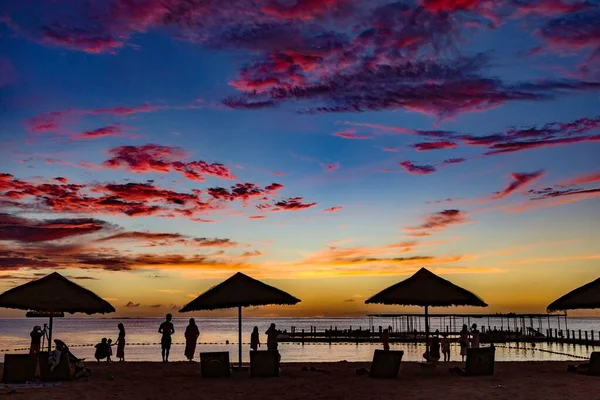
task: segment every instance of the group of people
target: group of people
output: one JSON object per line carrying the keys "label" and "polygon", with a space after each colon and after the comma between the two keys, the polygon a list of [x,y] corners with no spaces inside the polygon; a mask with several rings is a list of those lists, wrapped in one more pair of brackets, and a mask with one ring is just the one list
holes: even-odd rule
{"label": "group of people", "polygon": [[[426,361],[431,362],[436,362],[441,359],[441,355],[443,355],[444,361],[450,361],[450,340],[445,332],[440,340],[440,330],[436,330],[434,335],[427,340],[425,353],[423,355]],[[460,352],[463,362],[466,356],[468,348],[479,348],[480,342],[480,333],[477,328],[477,324],[473,324],[470,330],[466,324],[464,324],[460,332],[458,340],[460,347]],[[389,329],[384,329],[382,335],[383,351],[390,351],[389,339]]]}
{"label": "group of people", "polygon": [[116,356],[122,363],[125,359],[124,351],[126,342],[125,340],[126,334],[124,326],[122,323],[118,323],[118,328],[119,332],[117,341],[113,343],[112,339],[102,338],[100,342],[95,345],[95,352],[94,356],[99,363],[101,360],[106,359],[107,362],[111,362],[113,360],[111,358],[113,354],[112,347],[117,345],[117,351]]}

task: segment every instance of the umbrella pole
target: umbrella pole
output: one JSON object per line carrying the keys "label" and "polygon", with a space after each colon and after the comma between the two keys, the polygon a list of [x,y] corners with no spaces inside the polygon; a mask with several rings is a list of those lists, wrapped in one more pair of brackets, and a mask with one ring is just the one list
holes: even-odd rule
{"label": "umbrella pole", "polygon": [[425,341],[426,349],[425,353],[427,357],[427,361],[429,357],[428,337],[429,339],[429,323],[428,310],[428,306],[425,306]]}
{"label": "umbrella pole", "polygon": [[242,310],[241,306],[238,306],[238,342],[239,362],[239,366],[241,369],[242,363]]}
{"label": "umbrella pole", "polygon": [[49,323],[48,342],[48,352],[50,353],[52,350],[51,345],[52,347],[52,337],[53,321],[53,317],[54,316],[50,315],[49,319]]}

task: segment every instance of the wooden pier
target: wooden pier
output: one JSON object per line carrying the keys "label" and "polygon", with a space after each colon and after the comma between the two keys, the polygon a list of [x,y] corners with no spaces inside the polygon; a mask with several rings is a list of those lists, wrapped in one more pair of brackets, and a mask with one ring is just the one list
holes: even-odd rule
{"label": "wooden pier", "polygon": [[[568,323],[566,314],[434,314],[430,315],[430,335],[439,330],[439,335],[446,335],[450,341],[457,341],[463,324],[469,326],[477,320],[481,343],[502,343],[519,342],[534,343],[538,342],[589,345],[594,346],[600,346],[600,331],[585,331],[568,329]],[[368,316],[369,327],[350,327],[344,328],[332,325],[327,329],[318,330],[313,325],[307,329],[297,329],[293,325],[289,331],[285,330],[279,338],[279,342],[306,343],[380,343],[384,328],[388,330],[390,342],[395,343],[421,343],[425,341],[423,314],[374,314]],[[375,318],[391,319],[392,324],[387,326],[375,325]],[[550,320],[556,320],[558,328],[551,326]],[[500,321],[500,326],[492,325],[494,321]]]}

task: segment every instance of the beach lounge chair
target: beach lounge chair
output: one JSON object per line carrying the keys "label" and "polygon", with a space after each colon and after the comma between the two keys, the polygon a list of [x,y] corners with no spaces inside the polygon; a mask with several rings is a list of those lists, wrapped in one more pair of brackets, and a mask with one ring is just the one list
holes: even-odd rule
{"label": "beach lounge chair", "polygon": [[24,383],[34,380],[36,371],[37,357],[36,355],[22,354],[5,354],[4,359],[4,364],[2,378],[2,383]]}
{"label": "beach lounge chair", "polygon": [[382,378],[393,379],[397,378],[399,371],[401,361],[404,351],[394,351],[388,350],[388,351],[377,349],[375,351],[369,374],[370,378]]}
{"label": "beach lounge chair", "polygon": [[280,355],[278,351],[274,350],[269,350],[265,351],[250,351],[250,377],[280,377]]}
{"label": "beach lounge chair", "polygon": [[66,381],[72,379],[72,375],[70,363],[68,354],[61,355],[60,360],[57,366],[52,371],[48,362],[49,358],[49,352],[39,352],[38,355],[39,361],[40,377],[42,381]]}
{"label": "beach lounge chair", "polygon": [[598,376],[600,376],[600,352],[592,352],[589,363],[588,372],[589,375]]}
{"label": "beach lounge chair", "polygon": [[201,373],[203,378],[209,378],[230,377],[231,375],[230,365],[229,358],[229,352],[207,352],[203,353],[200,353]]}
{"label": "beach lounge chair", "polygon": [[471,376],[486,375],[494,375],[495,351],[495,347],[472,348],[467,349],[467,357],[466,362],[465,375]]}

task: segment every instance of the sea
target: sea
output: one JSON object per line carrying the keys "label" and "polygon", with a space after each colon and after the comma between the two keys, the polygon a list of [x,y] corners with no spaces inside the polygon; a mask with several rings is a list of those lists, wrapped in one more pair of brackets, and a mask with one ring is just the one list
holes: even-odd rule
{"label": "sea", "polygon": [[[53,338],[65,341],[77,357],[93,360],[94,345],[104,338],[118,339],[117,323],[123,323],[126,330],[126,361],[161,361],[160,336],[158,328],[163,319],[159,318],[120,319],[114,318],[83,318],[67,317],[54,319]],[[357,344],[353,343],[280,343],[279,348],[283,362],[335,362],[344,360],[351,362],[369,362],[372,358],[374,349],[383,347],[378,343]],[[243,318],[242,354],[243,362],[249,362],[249,338],[253,327],[258,325],[262,342],[267,341],[264,333],[272,321],[281,330],[291,331],[291,327],[308,332],[314,327],[321,332],[332,327],[340,329],[369,329],[370,320],[366,317],[358,318]],[[600,346],[537,343],[533,345],[528,343],[497,343],[496,361],[559,361],[587,359],[592,351],[600,351]],[[196,352],[229,351],[231,360],[238,360],[238,318],[195,318],[201,333]],[[6,353],[24,353],[28,351],[30,339],[29,334],[33,326],[47,323],[47,319],[29,318],[0,319],[0,357]],[[189,318],[174,318],[175,331],[170,361],[184,361],[184,333]],[[571,330],[593,331],[597,339],[600,335],[600,318],[569,318],[567,327]],[[391,350],[404,350],[404,361],[421,361],[424,350],[424,344],[392,343]],[[543,333],[547,327],[565,329],[563,318],[558,328],[557,319],[543,322]],[[372,322],[377,326],[391,326],[393,321],[381,318]],[[451,359],[460,360],[458,344],[451,347]],[[506,327],[506,322],[492,318],[488,326]],[[443,330],[442,326],[437,326],[435,317],[430,328]]]}

